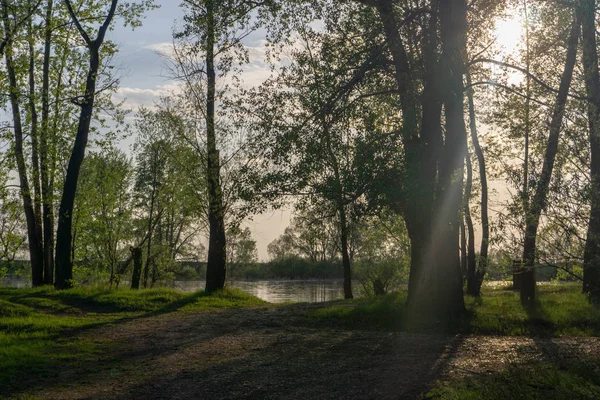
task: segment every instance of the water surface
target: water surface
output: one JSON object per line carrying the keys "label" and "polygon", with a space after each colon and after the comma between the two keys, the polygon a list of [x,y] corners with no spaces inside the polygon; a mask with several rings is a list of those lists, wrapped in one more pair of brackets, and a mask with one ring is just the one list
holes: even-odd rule
{"label": "water surface", "polygon": [[[274,280],[242,281],[237,281],[229,282],[230,286],[237,288],[271,303],[296,302],[321,302],[342,299],[344,298],[343,287],[343,280]],[[185,291],[193,291],[204,288],[205,281],[175,281],[175,287]]]}

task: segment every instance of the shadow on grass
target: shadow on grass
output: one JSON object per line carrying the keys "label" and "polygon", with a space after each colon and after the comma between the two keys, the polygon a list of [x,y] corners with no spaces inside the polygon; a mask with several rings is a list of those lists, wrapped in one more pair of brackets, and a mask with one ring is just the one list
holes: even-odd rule
{"label": "shadow on grass", "polygon": [[599,360],[583,359],[568,363],[560,362],[555,359],[540,363],[524,365],[510,364],[503,372],[475,374],[460,380],[456,380],[439,384],[427,394],[426,398],[433,399],[486,399],[490,400],[519,399],[600,399],[600,364]]}
{"label": "shadow on grass", "polygon": [[[117,325],[137,320],[175,312],[184,308],[192,308],[202,301],[215,309],[223,304],[231,306],[237,301],[242,302],[236,293],[214,293],[210,295],[200,292],[182,295],[175,301],[165,303],[165,299],[154,300],[156,304],[144,303],[145,312],[126,304],[112,306],[111,313],[104,297],[115,293],[105,290],[99,291],[86,297],[79,293],[44,291],[26,292],[0,290],[0,299],[0,343],[0,394],[9,396],[24,388],[32,389],[47,384],[49,377],[53,377],[67,365],[85,370],[103,348],[103,340],[73,340],[88,331],[109,325]],[[133,296],[145,296],[145,293],[138,292]]]}

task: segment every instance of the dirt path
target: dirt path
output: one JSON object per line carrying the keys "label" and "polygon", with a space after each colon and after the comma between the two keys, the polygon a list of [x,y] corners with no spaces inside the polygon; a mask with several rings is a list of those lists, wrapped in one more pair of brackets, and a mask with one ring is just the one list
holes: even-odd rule
{"label": "dirt path", "polygon": [[583,354],[600,354],[600,340],[595,338],[532,339],[528,338],[422,334],[316,328],[304,314],[306,309],[316,307],[311,304],[285,307],[219,310],[195,313],[173,313],[139,319],[86,332],[74,340],[92,340],[101,343],[102,353],[89,363],[61,371],[60,379],[49,387],[27,391],[28,395],[45,399],[355,399],[383,399],[416,398],[437,381],[477,373],[500,371],[509,362],[525,363],[557,358],[576,358]]}

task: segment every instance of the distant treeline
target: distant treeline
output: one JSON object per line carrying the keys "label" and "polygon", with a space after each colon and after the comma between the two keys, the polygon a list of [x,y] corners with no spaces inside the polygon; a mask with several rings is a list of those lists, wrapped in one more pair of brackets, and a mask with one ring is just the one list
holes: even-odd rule
{"label": "distant treeline", "polygon": [[[258,262],[239,264],[232,264],[228,266],[228,277],[231,279],[246,279],[250,280],[271,279],[336,279],[343,278],[343,271],[341,261],[337,260],[331,261],[326,261],[312,262],[306,259],[298,257],[292,257],[266,262]],[[175,280],[204,280],[206,276],[206,262],[180,262],[176,265],[180,267],[178,271],[174,271]]]}
{"label": "distant treeline", "polygon": [[[314,262],[300,257],[289,257],[289,258],[266,262],[257,262],[228,265],[228,278],[235,279],[259,280],[264,279],[338,279],[343,278],[342,264],[340,260]],[[206,276],[206,262],[188,261],[178,261],[172,265],[171,275],[174,280],[182,281],[191,280],[204,280]],[[27,280],[30,273],[30,264],[28,260],[0,261],[0,268],[4,269],[6,276]],[[97,270],[90,262],[76,262],[76,271],[78,263],[82,272]],[[90,280],[89,273],[76,274],[76,279],[82,282]]]}

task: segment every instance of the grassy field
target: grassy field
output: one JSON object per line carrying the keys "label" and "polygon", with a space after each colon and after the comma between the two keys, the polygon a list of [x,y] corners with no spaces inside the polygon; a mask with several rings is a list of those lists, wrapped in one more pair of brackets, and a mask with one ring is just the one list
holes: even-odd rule
{"label": "grassy field", "polygon": [[317,320],[339,323],[347,327],[360,327],[365,329],[408,330],[427,330],[471,334],[548,337],[571,336],[600,336],[600,309],[591,305],[580,291],[580,286],[573,284],[548,284],[539,286],[538,302],[532,308],[524,308],[519,301],[519,294],[509,288],[485,288],[481,298],[466,297],[466,305],[467,311],[461,320],[439,321],[412,321],[405,314],[404,304],[406,299],[406,293],[396,293],[376,298],[358,299],[351,302],[337,302],[312,312],[311,316]]}
{"label": "grassy field", "polygon": [[[451,334],[543,338],[600,336],[600,310],[589,304],[576,285],[540,285],[537,305],[528,309],[521,307],[517,293],[504,288],[486,288],[481,298],[467,298],[467,311],[460,321],[430,321],[425,325],[410,320],[404,313],[405,294],[397,293],[375,298],[333,302],[301,307],[294,305],[273,305],[237,290],[226,290],[209,296],[202,292],[185,293],[169,289],[156,289],[135,291],[100,288],[77,288],[60,292],[50,288],[28,289],[0,288],[0,400],[3,393],[17,393],[25,381],[53,378],[64,366],[84,372],[93,368],[99,354],[112,345],[109,339],[84,334],[97,329],[129,324],[163,315],[177,314],[183,318],[217,310],[241,309],[238,314],[251,313],[250,309],[271,309],[281,313],[279,324],[284,328],[288,325],[306,326],[316,331],[320,330],[380,332],[423,331]],[[430,398],[522,398],[524,392],[526,398],[600,398],[600,365],[596,354],[590,354],[589,359],[535,365],[509,364],[504,370],[490,372],[474,371],[461,379],[439,382],[426,396]],[[260,320],[263,314],[257,314],[251,323],[268,326],[273,322]],[[574,397],[565,397],[567,393],[575,393]]]}

